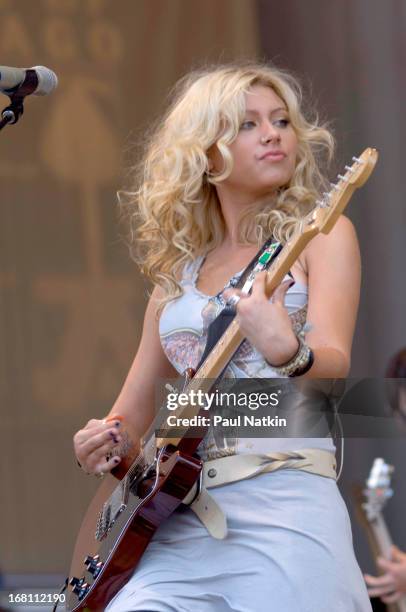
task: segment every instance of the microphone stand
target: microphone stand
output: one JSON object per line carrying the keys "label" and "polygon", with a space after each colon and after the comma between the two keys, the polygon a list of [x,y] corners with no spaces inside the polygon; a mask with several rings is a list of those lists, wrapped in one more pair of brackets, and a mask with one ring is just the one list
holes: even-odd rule
{"label": "microphone stand", "polygon": [[10,96],[11,104],[4,109],[1,113],[2,118],[0,121],[0,130],[8,124],[15,124],[23,113],[24,109],[23,102],[24,96],[20,97]]}
{"label": "microphone stand", "polygon": [[23,104],[25,96],[34,92],[38,86],[38,78],[35,70],[30,69],[26,71],[26,76],[22,84],[4,92],[9,96],[11,102],[1,113],[0,130],[9,124],[15,124],[24,112],[24,108]]}

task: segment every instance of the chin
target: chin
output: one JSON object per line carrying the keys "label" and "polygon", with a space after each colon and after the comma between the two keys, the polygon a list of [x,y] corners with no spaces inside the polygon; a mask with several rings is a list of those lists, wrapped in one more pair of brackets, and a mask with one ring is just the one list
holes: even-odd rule
{"label": "chin", "polygon": [[265,192],[270,194],[281,188],[285,188],[289,186],[290,177],[284,177],[279,180],[273,180],[272,182],[270,181],[265,184],[264,183],[264,188]]}

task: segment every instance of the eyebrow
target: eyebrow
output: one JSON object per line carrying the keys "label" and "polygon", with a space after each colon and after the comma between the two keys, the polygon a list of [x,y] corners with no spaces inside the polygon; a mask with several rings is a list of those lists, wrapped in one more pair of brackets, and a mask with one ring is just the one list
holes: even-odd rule
{"label": "eyebrow", "polygon": [[[270,113],[271,116],[277,112],[282,111],[288,112],[288,109],[285,107],[280,107],[273,109]],[[256,110],[252,109],[246,109],[246,113],[248,114],[249,113],[257,116],[261,114]]]}

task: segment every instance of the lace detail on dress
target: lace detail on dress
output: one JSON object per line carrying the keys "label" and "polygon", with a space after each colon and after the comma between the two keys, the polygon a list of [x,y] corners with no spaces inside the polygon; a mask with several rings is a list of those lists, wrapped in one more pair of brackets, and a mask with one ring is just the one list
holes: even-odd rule
{"label": "lace detail on dress", "polygon": [[304,329],[306,324],[307,314],[307,303],[296,311],[290,314],[289,316],[292,323],[293,329],[296,335],[299,335]]}

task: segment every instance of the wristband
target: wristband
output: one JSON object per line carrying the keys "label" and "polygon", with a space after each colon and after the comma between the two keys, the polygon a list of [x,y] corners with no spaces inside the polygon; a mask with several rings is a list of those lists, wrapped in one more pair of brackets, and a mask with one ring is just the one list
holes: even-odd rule
{"label": "wristband", "polygon": [[314,355],[312,350],[303,340],[300,335],[298,335],[299,347],[295,355],[286,363],[280,366],[274,366],[265,359],[268,364],[276,373],[282,377],[294,377],[299,376],[307,372],[312,367],[314,360]]}

